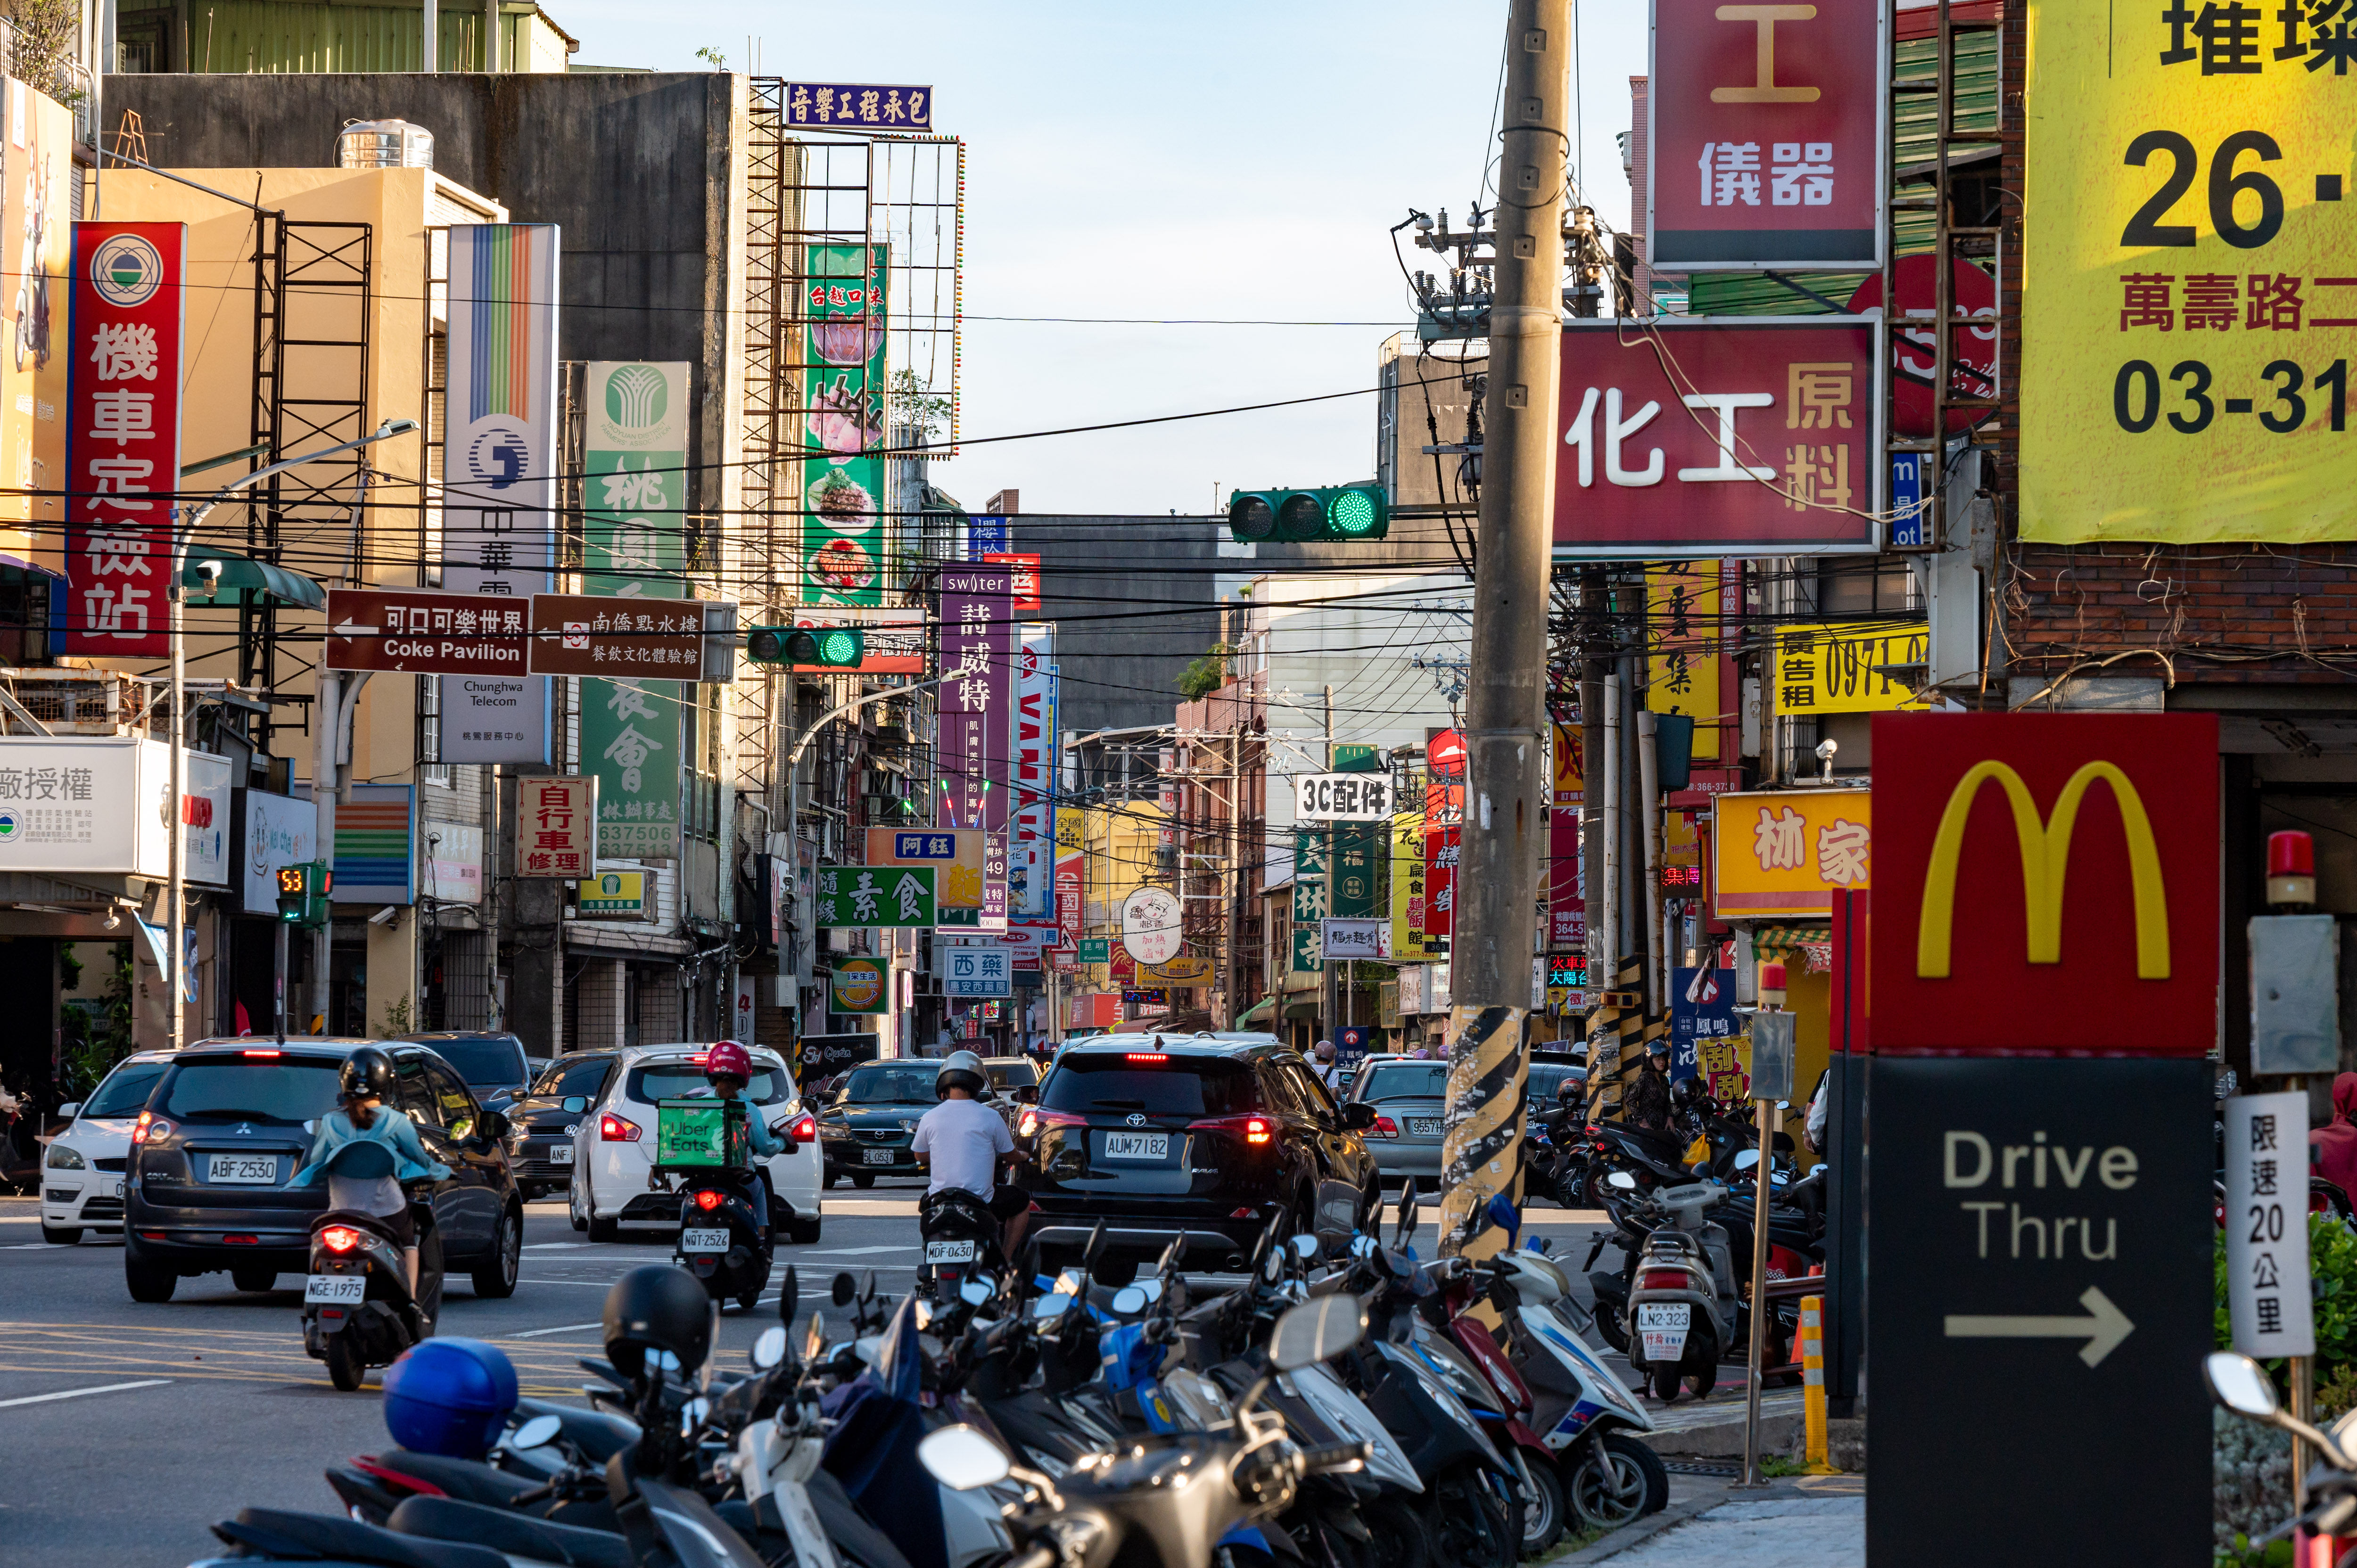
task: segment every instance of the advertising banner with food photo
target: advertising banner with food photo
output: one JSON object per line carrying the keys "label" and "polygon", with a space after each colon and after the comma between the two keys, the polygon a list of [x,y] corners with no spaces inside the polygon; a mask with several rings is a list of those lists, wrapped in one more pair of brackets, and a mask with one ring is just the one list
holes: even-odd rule
{"label": "advertising banner with food photo", "polygon": [[876,454],[886,446],[886,246],[834,244],[807,246],[803,301],[807,350],[803,393],[805,451],[803,468],[803,547],[808,576],[804,599],[814,604],[880,605],[884,545],[885,460]]}

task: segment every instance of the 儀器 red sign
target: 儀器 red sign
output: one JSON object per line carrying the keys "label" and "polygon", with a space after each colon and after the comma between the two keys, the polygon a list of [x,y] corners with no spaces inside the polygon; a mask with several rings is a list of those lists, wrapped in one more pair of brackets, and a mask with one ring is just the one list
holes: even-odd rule
{"label": "\u5100\u5668 red sign", "polygon": [[333,671],[363,671],[427,674],[476,674],[518,676],[527,673],[527,600],[416,587],[413,589],[329,589],[328,596],[325,667]]}
{"label": "\u5100\u5668 red sign", "polygon": [[1662,318],[1629,329],[1611,320],[1567,322],[1563,334],[1561,409],[1566,442],[1557,454],[1554,546],[1562,556],[1705,557],[1872,551],[1878,541],[1881,387],[1874,324],[1866,318],[1829,316],[1794,318]]}
{"label": "\u5100\u5668 red sign", "polygon": [[2211,714],[1874,714],[1874,928],[1870,961],[1872,1035],[1876,1050],[1964,1054],[2200,1056],[2212,1046],[2216,1026],[2219,902],[2218,729]]}
{"label": "\u5100\u5668 red sign", "polygon": [[1724,4],[1717,0],[1654,0],[1649,92],[1649,260],[1658,269],[1876,268],[1882,258],[1888,0],[1814,0],[1810,4]]}
{"label": "\u5100\u5668 red sign", "polygon": [[170,222],[80,222],[74,223],[69,308],[60,314],[70,364],[68,421],[67,651],[86,655],[164,656],[171,650],[167,583],[172,568],[172,499],[179,474],[185,225]]}

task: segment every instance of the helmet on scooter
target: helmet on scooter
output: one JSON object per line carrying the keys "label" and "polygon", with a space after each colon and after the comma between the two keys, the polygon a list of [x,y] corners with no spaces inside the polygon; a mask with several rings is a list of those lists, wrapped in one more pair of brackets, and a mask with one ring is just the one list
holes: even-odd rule
{"label": "helmet on scooter", "polygon": [[680,1268],[657,1264],[637,1268],[619,1279],[604,1299],[603,1329],[608,1361],[628,1377],[641,1377],[648,1350],[667,1352],[678,1361],[676,1371],[683,1378],[694,1373],[706,1359],[712,1343],[716,1308],[702,1282]]}
{"label": "helmet on scooter", "polygon": [[393,1092],[394,1070],[391,1058],[384,1050],[373,1046],[364,1046],[353,1051],[342,1064],[339,1076],[340,1097],[348,1101],[372,1097],[384,1098]]}
{"label": "helmet on scooter", "polygon": [[732,1040],[724,1040],[712,1047],[706,1054],[705,1070],[707,1080],[726,1075],[735,1077],[742,1083],[749,1083],[752,1073],[749,1057],[742,1046]]}
{"label": "helmet on scooter", "polygon": [[944,1058],[936,1077],[936,1098],[945,1098],[950,1089],[962,1088],[979,1095],[986,1087],[986,1078],[978,1057],[973,1050],[960,1049]]}
{"label": "helmet on scooter", "polygon": [[479,1461],[496,1440],[518,1401],[518,1379],[510,1359],[494,1346],[468,1338],[435,1338],[422,1342],[401,1356],[383,1374],[383,1415],[389,1434],[403,1449]]}

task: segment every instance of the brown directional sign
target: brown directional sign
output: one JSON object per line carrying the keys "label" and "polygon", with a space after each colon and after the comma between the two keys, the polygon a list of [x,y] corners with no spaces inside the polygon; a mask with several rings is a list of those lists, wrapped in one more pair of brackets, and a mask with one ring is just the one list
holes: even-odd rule
{"label": "brown directional sign", "polygon": [[521,676],[527,673],[526,630],[529,610],[523,600],[429,589],[330,589],[328,593],[325,667],[338,671]]}
{"label": "brown directional sign", "polygon": [[537,674],[667,678],[692,682],[699,679],[705,642],[705,606],[697,601],[592,596],[533,595],[530,606],[531,645],[530,670]]}

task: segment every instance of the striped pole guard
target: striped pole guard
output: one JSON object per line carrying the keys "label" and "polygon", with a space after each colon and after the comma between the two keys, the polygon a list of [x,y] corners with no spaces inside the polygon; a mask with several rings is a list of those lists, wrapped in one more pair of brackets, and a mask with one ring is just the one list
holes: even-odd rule
{"label": "striped pole guard", "polygon": [[1803,1369],[1804,1400],[1804,1463],[1810,1474],[1835,1474],[1829,1463],[1827,1403],[1824,1390],[1822,1337],[1823,1296],[1812,1295],[1802,1297],[1799,1343]]}
{"label": "striped pole guard", "polygon": [[1441,1180],[1440,1248],[1444,1253],[1484,1257],[1501,1250],[1506,1234],[1492,1228],[1485,1208],[1491,1196],[1502,1192],[1519,1204],[1526,1059],[1523,1046],[1529,1009],[1504,1005],[1453,1007]]}

